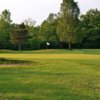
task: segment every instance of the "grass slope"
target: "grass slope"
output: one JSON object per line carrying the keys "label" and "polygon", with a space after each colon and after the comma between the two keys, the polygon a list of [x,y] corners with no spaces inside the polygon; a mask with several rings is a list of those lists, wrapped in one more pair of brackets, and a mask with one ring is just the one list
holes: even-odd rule
{"label": "grass slope", "polygon": [[[1,57],[8,59],[9,57],[9,59],[33,61],[34,62],[29,65],[21,66],[12,66],[14,65],[9,66],[5,65],[5,66],[0,65],[0,100],[49,100],[100,100],[100,54],[99,56],[100,50],[81,50],[83,51],[75,50],[71,51],[61,50],[42,50],[40,51],[25,51],[20,53],[18,52],[13,51],[7,52],[6,51],[0,54],[0,58]],[[96,51],[98,52],[93,52]]]}

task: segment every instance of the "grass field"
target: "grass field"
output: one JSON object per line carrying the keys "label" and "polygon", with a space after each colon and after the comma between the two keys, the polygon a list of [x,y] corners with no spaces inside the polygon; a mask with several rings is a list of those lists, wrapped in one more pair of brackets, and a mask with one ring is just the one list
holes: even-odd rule
{"label": "grass field", "polygon": [[19,65],[12,64],[6,65],[7,64],[0,65],[0,100],[100,100],[100,50],[74,50],[70,51],[66,50],[49,50],[29,51],[24,51],[20,52],[14,51],[6,51],[2,50],[1,52],[0,50],[0,57],[3,58],[17,60],[22,60],[29,61],[33,62],[29,64]]}

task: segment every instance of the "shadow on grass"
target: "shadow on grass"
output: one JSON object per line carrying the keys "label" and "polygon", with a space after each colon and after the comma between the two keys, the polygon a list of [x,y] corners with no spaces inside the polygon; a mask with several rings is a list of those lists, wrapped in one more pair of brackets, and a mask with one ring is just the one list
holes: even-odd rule
{"label": "shadow on grass", "polygon": [[20,65],[27,64],[31,64],[32,62],[31,61],[21,60],[13,60],[4,58],[0,58],[0,62],[1,66],[3,64],[8,64],[6,65],[11,64],[22,64]]}

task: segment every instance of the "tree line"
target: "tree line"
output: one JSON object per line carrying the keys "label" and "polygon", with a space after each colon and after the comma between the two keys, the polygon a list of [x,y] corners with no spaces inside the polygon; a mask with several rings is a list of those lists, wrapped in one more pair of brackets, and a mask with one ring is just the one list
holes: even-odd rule
{"label": "tree line", "polygon": [[60,10],[58,14],[50,13],[47,19],[44,20],[41,24],[41,25],[36,26],[35,23],[36,23],[33,19],[29,18],[25,20],[21,23],[20,24],[12,23],[11,17],[11,13],[9,10],[5,9],[0,15],[0,49],[4,49],[21,50],[28,50],[45,49],[46,47],[46,43],[49,42],[50,44],[50,48],[55,48],[53,49],[60,48],[70,48],[68,49],[77,48],[100,48],[100,10],[96,9],[90,9],[90,10],[85,13],[87,14],[80,15],[80,10],[78,4],[78,3],[73,0],[63,0],[63,1],[61,4]]}

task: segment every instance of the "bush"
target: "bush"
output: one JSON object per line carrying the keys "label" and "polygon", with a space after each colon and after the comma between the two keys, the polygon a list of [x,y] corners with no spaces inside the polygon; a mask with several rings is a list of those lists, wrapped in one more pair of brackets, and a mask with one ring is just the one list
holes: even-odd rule
{"label": "bush", "polygon": [[30,39],[28,42],[28,48],[32,50],[36,50],[40,49],[40,41],[36,39]]}

